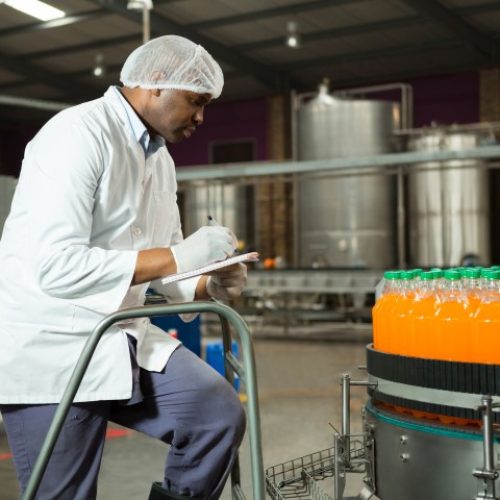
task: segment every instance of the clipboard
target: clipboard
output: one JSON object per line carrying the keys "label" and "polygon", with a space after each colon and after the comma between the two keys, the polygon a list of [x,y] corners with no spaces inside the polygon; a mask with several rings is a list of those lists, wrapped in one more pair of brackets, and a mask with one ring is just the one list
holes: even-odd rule
{"label": "clipboard", "polygon": [[169,275],[161,279],[161,283],[165,285],[198,276],[239,263],[248,262],[256,262],[259,260],[259,256],[258,252],[251,252],[238,255],[214,263],[191,271]]}

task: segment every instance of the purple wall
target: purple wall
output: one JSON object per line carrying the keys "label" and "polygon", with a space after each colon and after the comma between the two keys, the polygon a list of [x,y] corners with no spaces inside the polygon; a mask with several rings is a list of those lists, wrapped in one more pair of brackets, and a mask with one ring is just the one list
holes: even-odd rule
{"label": "purple wall", "polygon": [[177,166],[196,165],[208,164],[210,161],[209,157],[210,143],[215,141],[220,142],[253,139],[256,145],[255,160],[265,160],[267,156],[267,114],[268,110],[266,98],[256,98],[241,101],[221,102],[215,102],[205,108],[204,122],[191,138],[174,145],[168,145],[169,149]]}
{"label": "purple wall", "polygon": [[428,126],[433,120],[440,124],[465,123],[474,123],[479,121],[479,72],[469,72],[451,75],[442,75],[415,79],[408,82],[413,86],[414,98],[414,127]]}

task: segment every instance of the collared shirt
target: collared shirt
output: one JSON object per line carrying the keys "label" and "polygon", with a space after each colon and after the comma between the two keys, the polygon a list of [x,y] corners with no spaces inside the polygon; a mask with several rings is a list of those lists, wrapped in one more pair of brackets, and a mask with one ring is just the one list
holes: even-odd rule
{"label": "collared shirt", "polygon": [[116,85],[109,88],[118,95],[121,103],[122,104],[128,119],[130,127],[135,138],[141,145],[147,158],[156,152],[161,147],[165,146],[165,142],[164,138],[158,135],[151,139],[151,137],[147,129],[144,124],[123,95],[119,88]]}
{"label": "collared shirt", "polygon": [[[176,196],[175,166],[166,147],[160,147],[147,155],[135,135],[123,99],[115,89],[109,89],[102,98],[64,110],[50,120],[27,146],[18,184],[0,244],[0,404],[23,404],[54,403],[59,401],[89,334],[105,315],[122,308],[142,305],[149,283],[131,286],[138,252],[148,248],[172,246],[182,240],[182,234]],[[127,333],[137,340],[137,363],[146,370],[161,371],[179,343],[143,318],[114,325],[102,337],[74,401],[127,399],[131,396],[132,376]],[[186,280],[183,285],[161,290],[171,303],[193,300],[197,280]]]}

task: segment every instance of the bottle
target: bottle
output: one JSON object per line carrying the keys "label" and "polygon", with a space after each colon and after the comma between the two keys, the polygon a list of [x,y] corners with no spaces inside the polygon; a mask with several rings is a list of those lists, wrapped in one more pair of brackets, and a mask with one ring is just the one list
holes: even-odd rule
{"label": "bottle", "polygon": [[480,301],[478,305],[474,316],[476,332],[475,333],[475,351],[477,362],[489,364],[500,364],[500,270],[494,269],[486,269],[482,271],[483,284],[480,294]]}
{"label": "bottle", "polygon": [[408,352],[408,347],[411,342],[410,339],[412,327],[412,310],[414,295],[414,273],[411,271],[402,271],[400,275],[400,293],[399,293],[393,309],[393,313],[390,319],[390,326],[392,342],[392,350],[389,352],[406,356]]}
{"label": "bottle", "polygon": [[426,271],[421,273],[420,278],[420,282],[416,290],[415,295],[413,311],[413,331],[412,335],[413,343],[410,347],[410,356],[431,359],[435,358],[434,346],[435,346],[435,320],[436,273],[432,271]]}
{"label": "bottle", "polygon": [[477,322],[475,316],[480,303],[481,289],[481,269],[477,268],[465,268],[462,272],[462,280],[463,288],[467,298],[466,320],[467,324],[467,345],[468,343],[467,358],[463,361],[474,362],[478,362],[479,355],[477,351],[477,334],[478,336]]}
{"label": "bottle", "polygon": [[436,349],[436,353],[437,359],[452,361],[462,361],[468,358],[467,299],[462,287],[461,278],[461,272],[451,269],[444,272],[444,285],[437,295],[437,306],[435,315],[435,319],[437,328]]}
{"label": "bottle", "polygon": [[373,338],[374,348],[381,351],[386,352],[390,341],[389,322],[399,289],[399,281],[400,271],[385,271],[383,281],[383,286],[375,305],[372,310],[373,332]]}

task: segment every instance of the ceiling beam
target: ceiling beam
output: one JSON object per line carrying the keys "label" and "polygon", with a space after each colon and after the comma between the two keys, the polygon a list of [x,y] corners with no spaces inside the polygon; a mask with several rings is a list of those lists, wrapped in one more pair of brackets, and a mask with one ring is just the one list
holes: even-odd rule
{"label": "ceiling beam", "polygon": [[[421,16],[407,16],[393,19],[364,24],[357,24],[330,30],[323,30],[302,34],[303,42],[313,41],[337,37],[343,37],[415,26],[422,24]],[[22,54],[25,59],[33,60],[76,52],[104,48],[135,41],[142,42],[142,34],[138,25],[138,34],[128,35],[95,41],[76,45],[64,46],[37,52]],[[500,2],[496,1],[478,5],[471,5],[454,9],[453,12],[465,16],[483,14],[500,10]],[[235,50],[246,52],[279,46],[283,44],[283,37],[277,37],[261,41],[237,44],[231,47]],[[178,2],[184,0],[162,0],[162,3]],[[155,6],[159,5],[159,0],[155,0]],[[1,36],[4,31],[0,31]]]}
{"label": "ceiling beam", "polygon": [[[422,19],[418,16],[412,16],[364,24],[355,25],[301,34],[302,45],[308,42],[329,39],[334,40],[335,38],[366,34],[381,31],[386,31],[392,29],[406,28],[422,24]],[[261,41],[234,45],[235,49],[246,52],[271,48],[277,46],[284,45],[284,36]]]}
{"label": "ceiling beam", "polygon": [[473,47],[483,60],[489,62],[498,62],[499,45],[496,41],[485,35],[462,18],[461,16],[454,13],[439,2],[435,0],[401,0],[406,4],[415,10],[444,26],[449,29],[451,33],[457,35],[469,45]]}
{"label": "ceiling beam", "polygon": [[[361,24],[350,25],[337,28],[306,33],[301,35],[303,43],[320,40],[339,37],[346,37],[396,29],[408,28],[422,25],[422,17],[419,15],[394,18],[387,20]],[[500,2],[496,1],[478,5],[472,5],[458,8],[453,10],[455,13],[466,16],[482,14],[500,10]],[[282,45],[284,42],[284,37],[276,37],[270,39],[254,42],[233,45],[234,49],[245,52],[264,49]]]}
{"label": "ceiling beam", "polygon": [[[79,94],[88,96],[96,93],[96,89],[79,83],[66,75],[57,75],[38,66],[27,62],[21,57],[17,56],[11,56],[0,52],[0,66],[5,69],[18,75],[27,78],[28,83],[33,84],[42,83],[53,87],[61,91],[65,95],[70,92],[77,97]],[[15,81],[11,86],[16,86]]]}
{"label": "ceiling beam", "polygon": [[4,37],[14,35],[33,32],[43,30],[63,27],[82,22],[97,19],[105,15],[109,15],[109,13],[102,9],[96,9],[94,10],[77,14],[64,16],[64,17],[48,21],[37,22],[24,25],[16,26],[6,29],[0,30],[0,37]]}
{"label": "ceiling beam", "polygon": [[305,59],[291,62],[278,66],[281,70],[290,72],[297,71],[308,68],[348,63],[352,62],[354,63],[373,60],[379,58],[395,57],[407,55],[419,55],[433,50],[444,49],[452,49],[464,46],[464,41],[453,38],[436,40],[416,45],[414,44],[408,45],[394,46],[381,49],[372,50],[343,54],[312,59]]}
{"label": "ceiling beam", "polygon": [[142,44],[142,32],[139,30],[136,34],[123,36],[107,39],[101,39],[90,42],[72,46],[64,46],[37,52],[27,54],[23,54],[23,57],[29,60],[34,60],[46,58],[90,50],[105,48],[136,41],[138,45]]}
{"label": "ceiling beam", "polygon": [[245,22],[253,21],[292,14],[296,15],[304,12],[328,8],[337,6],[352,5],[353,3],[366,2],[368,0],[312,0],[314,1],[305,2],[250,12],[192,23],[187,26],[193,29],[200,30]]}
{"label": "ceiling beam", "polygon": [[[214,58],[223,61],[233,68],[251,74],[269,89],[275,91],[285,90],[286,86],[286,76],[267,66],[237,52],[222,44],[200,34],[188,27],[179,24],[164,16],[160,15],[153,10],[150,14],[151,29],[154,33],[161,34],[174,34],[186,37],[196,43],[203,45]],[[142,13],[132,11],[127,9],[125,4],[112,0],[97,0],[101,6],[111,11],[119,14],[137,23],[142,25]]]}

